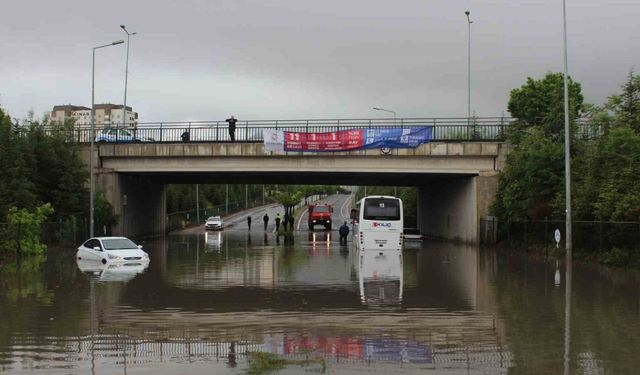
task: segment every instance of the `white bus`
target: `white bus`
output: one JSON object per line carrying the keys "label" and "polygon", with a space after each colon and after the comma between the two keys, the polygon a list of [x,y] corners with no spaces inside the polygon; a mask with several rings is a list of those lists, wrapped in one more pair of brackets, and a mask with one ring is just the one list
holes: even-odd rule
{"label": "white bus", "polygon": [[401,251],[403,243],[403,207],[402,202],[399,198],[390,196],[368,196],[361,199],[351,213],[351,217],[354,221],[354,228],[353,239],[358,250],[396,250]]}

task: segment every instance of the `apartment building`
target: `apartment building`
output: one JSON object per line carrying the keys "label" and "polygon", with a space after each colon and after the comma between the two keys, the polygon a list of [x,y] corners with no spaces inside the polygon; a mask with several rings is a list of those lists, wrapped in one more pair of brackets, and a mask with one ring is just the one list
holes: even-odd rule
{"label": "apartment building", "polygon": [[[123,106],[114,104],[106,103],[108,104],[96,104],[94,108],[95,110],[95,124],[99,127],[105,127],[125,124],[125,127],[136,127],[138,122],[138,113],[134,112],[131,107],[127,105],[123,121]],[[83,106],[67,105],[55,105],[50,116],[52,122],[62,123],[69,118],[74,118],[76,126],[90,125],[91,117],[91,109]]]}

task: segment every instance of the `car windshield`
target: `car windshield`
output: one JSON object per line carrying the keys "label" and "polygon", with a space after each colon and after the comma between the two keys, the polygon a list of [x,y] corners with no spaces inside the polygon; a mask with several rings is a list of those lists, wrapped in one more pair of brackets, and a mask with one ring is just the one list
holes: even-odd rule
{"label": "car windshield", "polygon": [[125,238],[119,238],[117,239],[103,239],[102,241],[103,245],[106,250],[115,250],[134,249],[138,248],[136,244],[130,240]]}
{"label": "car windshield", "polygon": [[220,221],[220,217],[218,216],[214,216],[216,217],[210,217],[206,220],[211,221]]}
{"label": "car windshield", "polygon": [[317,212],[328,212],[330,211],[328,207],[324,206],[318,206],[312,209],[314,210],[312,211]]}

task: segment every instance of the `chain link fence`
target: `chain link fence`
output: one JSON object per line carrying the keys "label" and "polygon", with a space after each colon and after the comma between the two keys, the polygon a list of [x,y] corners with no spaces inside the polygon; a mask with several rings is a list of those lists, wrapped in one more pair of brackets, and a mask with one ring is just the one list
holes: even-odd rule
{"label": "chain link fence", "polygon": [[[64,220],[45,222],[40,225],[40,242],[49,245],[76,245],[87,239],[89,235],[88,226],[88,222],[84,219],[78,219],[74,217]],[[15,251],[19,253],[23,250],[19,248],[22,241],[28,234],[21,224],[0,223],[0,246],[4,247],[0,251]],[[11,243],[19,247],[15,249],[9,249],[5,247]]]}
{"label": "chain link fence", "polygon": [[[572,230],[573,248],[590,252],[603,252],[618,249],[638,251],[640,247],[640,221],[573,221]],[[508,222],[501,222],[494,218],[481,219],[481,241],[485,243],[506,242],[512,245],[530,245],[555,246],[554,231],[559,228],[562,236],[560,247],[564,247],[565,233],[565,220],[527,220]]]}
{"label": "chain link fence", "polygon": [[[243,201],[239,201],[229,202],[228,206],[224,204],[203,208],[199,210],[194,209],[174,212],[167,215],[167,232],[183,228],[194,225],[204,224],[207,218],[213,216],[219,216],[221,217],[241,211],[248,208],[260,206],[264,203],[261,197],[247,202]],[[271,199],[264,202],[267,203],[272,203]]]}

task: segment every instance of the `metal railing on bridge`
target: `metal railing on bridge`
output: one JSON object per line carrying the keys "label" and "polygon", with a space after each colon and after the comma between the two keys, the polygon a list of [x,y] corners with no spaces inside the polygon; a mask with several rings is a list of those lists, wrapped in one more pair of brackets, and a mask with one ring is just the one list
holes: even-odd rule
{"label": "metal railing on bridge", "polygon": [[[303,132],[322,133],[353,129],[416,128],[428,126],[433,127],[432,141],[503,141],[505,137],[505,128],[513,121],[509,117],[484,117],[482,118],[418,118],[380,119],[324,119],[302,120],[262,120],[238,121],[235,130],[235,142],[263,142],[263,131],[268,128],[294,132]],[[120,124],[96,124],[94,141],[99,142],[218,142],[231,142],[228,124],[224,121],[197,121],[195,122],[160,122],[140,123],[135,127],[124,127]],[[91,142],[91,130],[89,125],[66,127],[47,127],[46,132],[64,132],[69,141],[84,143]]]}

